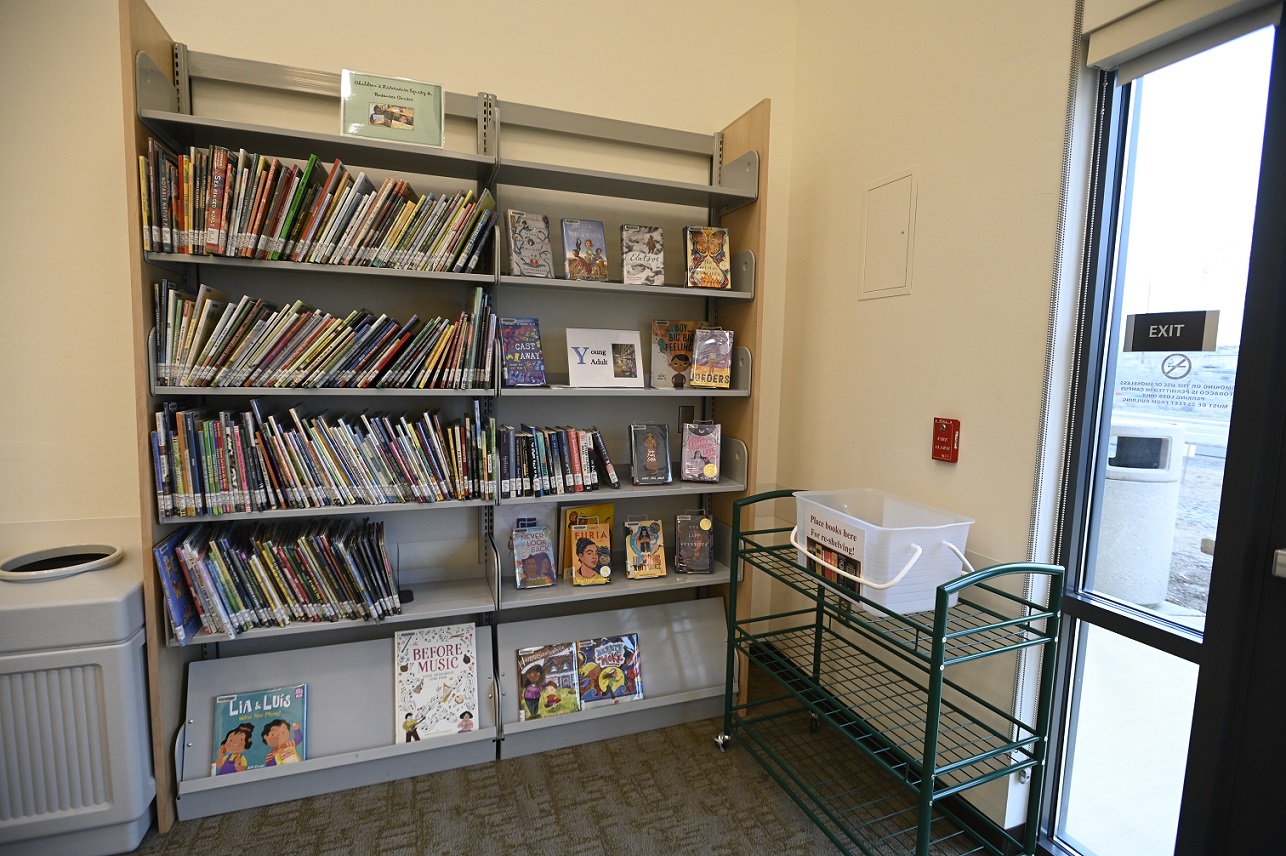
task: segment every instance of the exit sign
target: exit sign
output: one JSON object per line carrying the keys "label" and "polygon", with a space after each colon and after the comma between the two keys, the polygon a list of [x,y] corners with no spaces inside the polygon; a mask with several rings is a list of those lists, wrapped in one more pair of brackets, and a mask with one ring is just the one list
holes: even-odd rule
{"label": "exit sign", "polygon": [[1130,315],[1126,318],[1124,352],[1165,351],[1215,351],[1219,310],[1157,313]]}

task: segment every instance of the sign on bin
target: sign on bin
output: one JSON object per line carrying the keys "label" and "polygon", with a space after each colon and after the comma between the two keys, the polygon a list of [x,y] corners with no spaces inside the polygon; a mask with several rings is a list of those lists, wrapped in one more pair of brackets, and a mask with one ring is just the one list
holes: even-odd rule
{"label": "sign on bin", "polygon": [[[818,574],[846,596],[858,593],[862,610],[878,614],[885,611],[908,613],[934,609],[937,586],[956,578],[968,564],[963,555],[971,519],[875,489],[864,488],[833,491],[802,491],[796,493],[797,525],[790,538],[800,553],[799,564],[826,567],[830,573]],[[949,604],[955,606],[954,594]]]}

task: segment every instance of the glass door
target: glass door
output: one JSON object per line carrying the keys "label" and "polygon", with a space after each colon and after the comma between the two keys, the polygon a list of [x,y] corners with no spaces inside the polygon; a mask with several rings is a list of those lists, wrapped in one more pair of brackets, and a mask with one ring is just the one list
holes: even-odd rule
{"label": "glass door", "polygon": [[1107,164],[1095,257],[1100,271],[1094,293],[1099,321],[1088,330],[1099,339],[1081,375],[1100,392],[1078,416],[1079,487],[1073,490],[1064,559],[1075,570],[1067,602],[1069,666],[1065,684],[1065,725],[1057,770],[1052,835],[1057,846],[1083,856],[1160,856],[1174,853],[1206,622],[1238,370],[1275,29],[1270,26],[1105,92],[1105,149],[1115,160]]}

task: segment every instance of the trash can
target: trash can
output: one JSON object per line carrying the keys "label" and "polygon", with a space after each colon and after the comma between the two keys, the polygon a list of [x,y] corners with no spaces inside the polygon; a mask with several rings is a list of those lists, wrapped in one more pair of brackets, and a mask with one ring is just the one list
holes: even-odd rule
{"label": "trash can", "polygon": [[1100,510],[1093,590],[1132,604],[1154,606],[1165,601],[1169,581],[1185,444],[1185,428],[1177,424],[1118,418],[1112,420],[1110,451]]}
{"label": "trash can", "polygon": [[[76,856],[125,853],[136,849],[150,826],[155,784],[151,768],[144,638],[143,570],[138,559],[109,546],[81,545],[26,554],[0,562],[0,856],[37,853]],[[94,560],[104,550],[115,551]],[[95,566],[78,574],[75,569]]]}

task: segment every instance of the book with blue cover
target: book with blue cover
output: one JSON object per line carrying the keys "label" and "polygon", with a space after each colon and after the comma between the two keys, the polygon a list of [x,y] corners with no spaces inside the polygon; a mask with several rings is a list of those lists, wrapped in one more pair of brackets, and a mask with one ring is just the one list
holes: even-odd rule
{"label": "book with blue cover", "polygon": [[538,318],[507,318],[503,317],[498,319],[502,364],[502,386],[507,387],[537,387],[546,385],[545,367]]}
{"label": "book with blue cover", "polygon": [[260,690],[219,695],[214,700],[214,749],[211,768],[211,775],[223,775],[257,768],[281,766],[306,760],[306,718],[307,684],[299,684]]}

